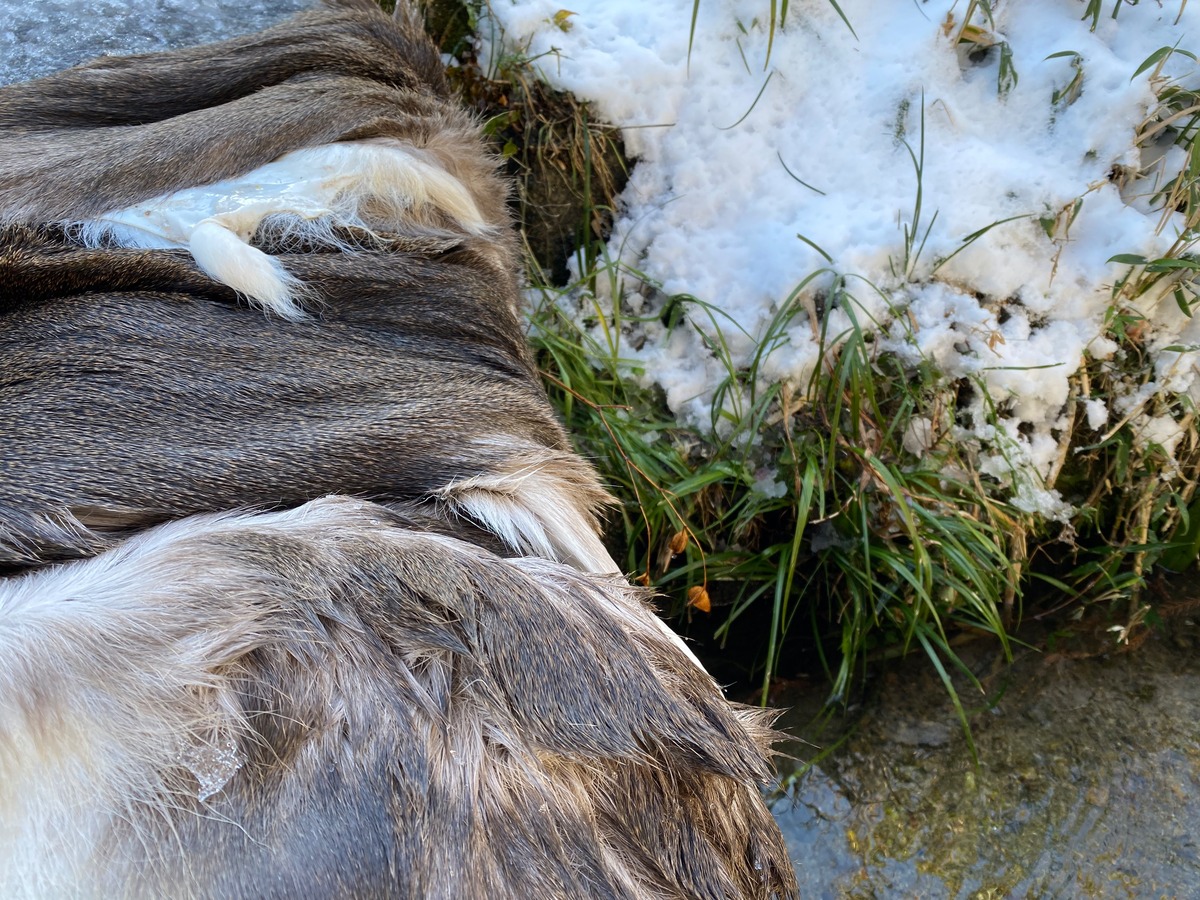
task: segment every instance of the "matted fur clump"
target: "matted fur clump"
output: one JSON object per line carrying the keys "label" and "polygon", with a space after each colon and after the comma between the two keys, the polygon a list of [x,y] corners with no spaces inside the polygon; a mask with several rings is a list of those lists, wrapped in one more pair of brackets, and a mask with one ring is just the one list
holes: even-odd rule
{"label": "matted fur clump", "polygon": [[505,211],[506,190],[472,120],[449,101],[437,53],[406,6],[391,20],[366,0],[334,0],[275,29],[206,48],[94,63],[0,91],[0,752],[0,896],[59,897],[771,898],[796,894],[784,843],[758,792],[769,773],[769,715],[730,704],[683,644],[622,578],[600,539],[596,512],[608,499],[591,466],[575,455],[542,390],[518,317],[517,248]]}

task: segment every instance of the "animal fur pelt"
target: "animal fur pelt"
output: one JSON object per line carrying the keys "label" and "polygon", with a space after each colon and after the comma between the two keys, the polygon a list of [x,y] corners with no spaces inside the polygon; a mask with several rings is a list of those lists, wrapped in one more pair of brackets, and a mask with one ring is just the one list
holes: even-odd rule
{"label": "animal fur pelt", "polygon": [[[574,456],[539,384],[518,317],[517,248],[504,203],[507,191],[473,121],[449,99],[439,57],[408,10],[392,22],[367,1],[342,0],[264,32],[207,48],[98,61],[26,84],[0,88],[0,226],[1,401],[0,444],[11,450],[0,476],[0,566],[85,556],[142,527],[183,515],[248,505],[289,506],[333,492],[438,504],[501,537],[512,551],[563,560],[590,571],[616,571],[599,538],[595,511],[609,500],[589,465]],[[236,306],[246,293],[275,314],[252,319]],[[52,447],[36,439],[53,409],[57,442]]]}
{"label": "animal fur pelt", "polygon": [[770,736],[761,711],[730,707],[712,682],[663,636],[638,593],[618,578],[588,577],[569,567],[534,558],[505,560],[465,541],[426,531],[399,510],[333,497],[288,512],[195,517],[153,529],[94,559],[47,568],[0,583],[0,878],[4,896],[114,897],[713,898],[786,896],[792,888],[786,852],[756,790]]}
{"label": "animal fur pelt", "polygon": [[572,451],[540,385],[518,316],[517,251],[505,208],[506,190],[472,120],[449,100],[438,56],[407,5],[391,20],[366,0],[335,0],[284,25],[209,48],[95,62],[0,92],[0,672],[0,897],[39,897],[765,898],[795,896],[785,845],[757,790],[768,774],[769,716],[733,705],[615,568],[600,538],[596,512],[608,499],[592,467]]}
{"label": "animal fur pelt", "polygon": [[250,246],[260,226],[269,221],[291,243],[321,240],[340,246],[346,229],[382,243],[395,236],[470,245],[509,275],[494,299],[515,302],[515,245],[504,204],[506,194],[472,120],[449,99],[438,53],[409,17],[398,28],[369,7],[369,0],[339,0],[332,10],[313,12],[265,32],[206,48],[115,60],[105,59],[0,92],[0,223],[60,223],[82,242],[97,245],[108,239],[135,247],[186,246],[204,271],[285,318],[302,318],[303,283],[271,252],[280,246]]}
{"label": "animal fur pelt", "polygon": [[[294,254],[280,258],[319,293],[327,308],[321,318],[293,324],[239,307],[232,292],[205,278],[184,256],[156,251],[75,248],[10,232],[0,247],[0,399],[6,414],[0,417],[0,565],[82,557],[141,527],[184,515],[253,505],[286,507],[333,492],[424,502],[467,517],[503,538],[512,551],[568,561],[592,572],[616,570],[599,539],[595,509],[608,500],[591,467],[573,454],[539,383],[519,325],[495,287],[510,275],[492,270],[468,249],[428,256],[410,251]],[[46,441],[47,417],[53,417],[54,441]]]}

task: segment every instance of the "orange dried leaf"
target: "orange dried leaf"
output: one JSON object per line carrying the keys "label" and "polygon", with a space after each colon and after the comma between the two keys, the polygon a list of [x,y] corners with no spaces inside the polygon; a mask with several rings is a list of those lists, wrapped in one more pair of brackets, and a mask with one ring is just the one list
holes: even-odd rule
{"label": "orange dried leaf", "polygon": [[677,555],[683,552],[686,548],[688,544],[688,536],[686,531],[679,531],[672,536],[669,542],[668,547],[672,555]]}
{"label": "orange dried leaf", "polygon": [[693,607],[702,612],[707,613],[711,612],[711,601],[707,590],[701,586],[694,586],[688,589],[687,599],[688,605]]}

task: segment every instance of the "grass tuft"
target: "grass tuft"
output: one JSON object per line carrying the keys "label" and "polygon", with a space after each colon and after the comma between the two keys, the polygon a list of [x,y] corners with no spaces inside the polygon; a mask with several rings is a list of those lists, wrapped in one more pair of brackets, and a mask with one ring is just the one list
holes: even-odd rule
{"label": "grass tuft", "polygon": [[[1200,258],[1192,253],[1200,228],[1200,87],[1164,76],[1170,61],[1196,60],[1178,45],[1152,54],[1132,77],[1149,79],[1158,102],[1138,131],[1142,146],[1178,145],[1187,154],[1183,167],[1166,172],[1161,152],[1146,168],[1120,176],[1179,231],[1161,258],[1119,253],[1105,335],[1119,350],[1105,359],[1087,358],[1073,379],[1058,435],[1061,455],[1038,488],[1058,490],[1076,511],[1067,523],[1052,522],[1019,506],[1013,480],[982,471],[980,432],[994,432],[988,452],[1012,455],[1011,470],[1020,470],[1015,437],[1006,437],[1003,405],[988,395],[985,374],[953,378],[921,355],[906,306],[913,291],[940,279],[945,264],[996,227],[1034,218],[1060,253],[1087,198],[982,225],[943,258],[924,255],[938,218],[925,192],[924,98],[916,136],[906,139],[902,108],[895,138],[911,157],[916,187],[886,285],[840,271],[817,234],[796,236],[827,264],[807,275],[779,305],[748,363],[738,364],[728,347],[749,337],[705,298],[666,294],[653,278],[613,259],[606,243],[626,171],[618,137],[572,98],[547,89],[521,55],[501,56],[493,72],[481,72],[460,35],[453,77],[465,99],[478,110],[521,187],[515,206],[530,246],[530,335],[548,391],[583,454],[593,459],[620,502],[609,525],[614,557],[641,582],[659,588],[678,627],[708,641],[707,652],[738,651],[732,665],[765,703],[776,675],[795,675],[803,649],[830,678],[832,703],[852,700],[869,664],[912,651],[924,653],[948,690],[965,730],[974,707],[955,694],[955,683],[982,690],[954,653],[961,642],[983,635],[1009,649],[1011,629],[1026,616],[1100,618],[1109,629],[1108,650],[1133,645],[1155,619],[1144,589],[1155,567],[1190,567],[1200,549],[1200,434],[1190,399],[1149,389],[1157,354],[1197,348],[1151,348],[1146,310],[1164,300],[1193,315]],[[635,357],[646,325],[694,334],[722,373],[709,421],[690,425],[677,421]],[[975,0],[942,27],[964,53],[999,50],[998,93],[1002,96],[1018,84],[1010,49],[997,35],[993,3]],[[797,328],[811,332],[817,349],[811,370],[787,383],[766,377],[768,360]],[[1050,117],[1072,104],[1082,90],[1083,58],[1063,50],[1070,69],[1047,103]],[[1131,397],[1118,420],[1092,427],[1088,407]],[[1171,449],[1155,443],[1146,423],[1172,421],[1183,435]],[[771,1],[769,35],[785,27],[788,6]],[[1101,4],[1089,2],[1085,14],[1096,25]],[[700,7],[695,0],[690,28],[689,52]]]}

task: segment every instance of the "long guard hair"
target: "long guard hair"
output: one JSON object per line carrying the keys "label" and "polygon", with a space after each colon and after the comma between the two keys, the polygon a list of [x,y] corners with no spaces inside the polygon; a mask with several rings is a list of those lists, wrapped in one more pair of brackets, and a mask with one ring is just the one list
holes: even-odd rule
{"label": "long guard hair", "polygon": [[518,256],[505,205],[507,191],[473,121],[450,100],[438,55],[405,3],[391,20],[367,0],[333,0],[280,26],[210,47],[95,62],[0,91],[0,635],[0,892],[6,897],[784,898],[796,893],[784,843],[757,790],[769,774],[770,716],[731,704],[611,561],[595,513],[609,500],[591,466],[573,453],[539,383],[518,315]]}
{"label": "long guard hair", "polygon": [[9,579],[0,588],[0,880],[7,896],[196,896],[200,897],[693,898],[766,897],[787,892],[789,866],[777,831],[757,792],[769,735],[761,712],[730,708],[710,680],[663,636],[641,598],[627,585],[533,557],[506,560],[464,541],[415,529],[401,513],[360,501],[330,498],[282,513],[193,517],[150,530],[101,556]]}

